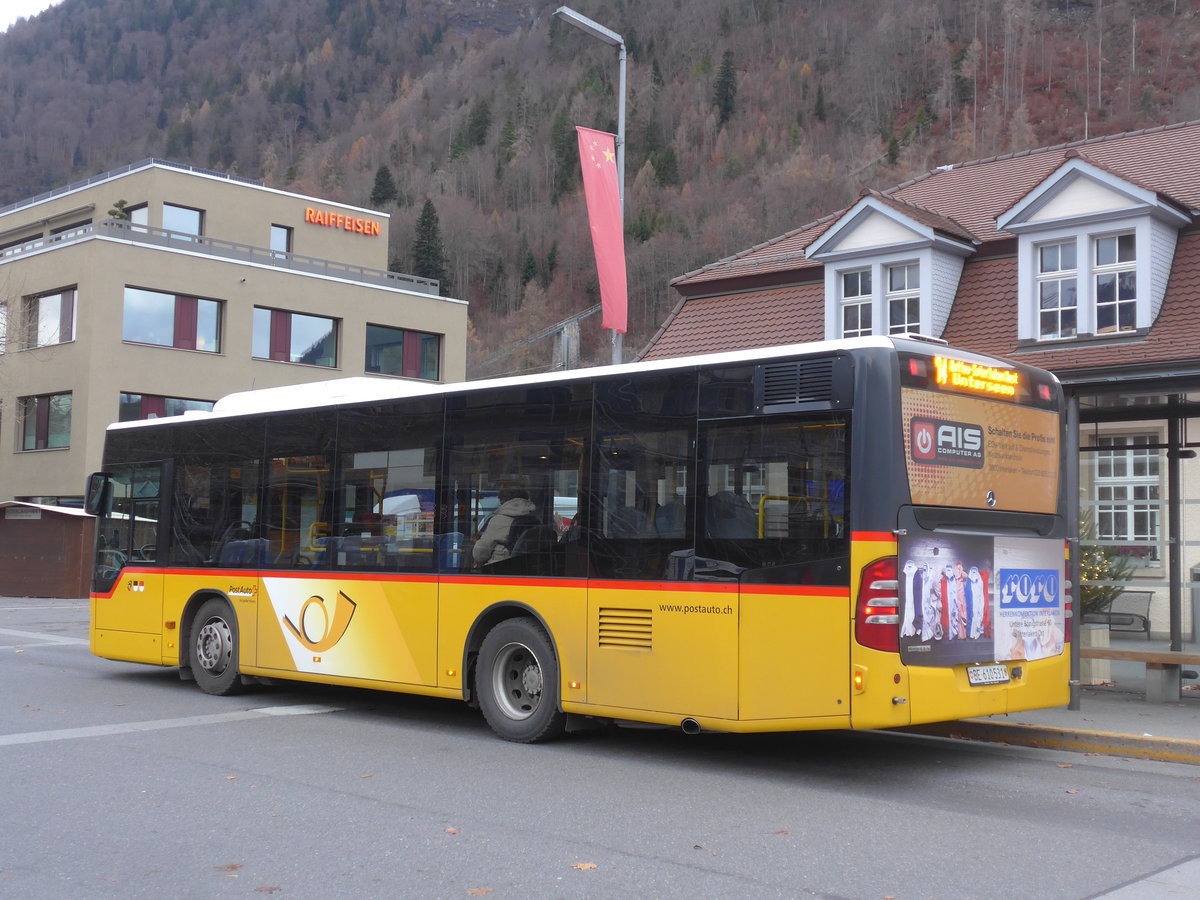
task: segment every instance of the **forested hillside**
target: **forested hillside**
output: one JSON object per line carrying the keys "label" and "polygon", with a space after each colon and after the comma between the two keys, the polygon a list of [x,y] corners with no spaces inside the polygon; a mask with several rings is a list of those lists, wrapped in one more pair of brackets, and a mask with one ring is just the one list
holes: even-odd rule
{"label": "forested hillside", "polygon": [[[449,292],[472,302],[472,376],[544,366],[550,351],[541,344],[502,358],[496,351],[596,303],[598,294],[581,192],[573,125],[616,131],[617,54],[609,47],[550,16],[559,0],[68,0],[0,36],[0,204],[150,155],[261,179],[273,186],[390,211],[394,268],[421,274],[428,254],[413,255],[416,225],[427,198],[436,212]],[[573,8],[623,34],[629,49],[626,229],[631,308],[625,355],[637,352],[675,302],[667,281],[677,275],[800,226],[847,204],[866,187],[888,187],[933,166],[1200,117],[1200,21],[1188,0],[574,0]],[[584,332],[588,359],[607,361],[608,347],[593,318]]]}

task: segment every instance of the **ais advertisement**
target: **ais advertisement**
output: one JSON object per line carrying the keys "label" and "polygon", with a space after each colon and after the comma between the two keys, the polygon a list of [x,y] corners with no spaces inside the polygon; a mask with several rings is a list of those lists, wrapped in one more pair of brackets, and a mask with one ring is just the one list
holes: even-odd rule
{"label": "ais advertisement", "polygon": [[913,504],[1053,513],[1058,492],[1060,442],[1058,416],[1051,412],[961,395],[916,389],[902,390],[904,438],[910,490]]}
{"label": "ais advertisement", "polygon": [[901,619],[900,644],[902,661],[911,665],[953,666],[959,664],[1042,659],[1063,652],[1063,622],[1064,553],[1061,539],[1050,539],[928,534],[899,539]]}

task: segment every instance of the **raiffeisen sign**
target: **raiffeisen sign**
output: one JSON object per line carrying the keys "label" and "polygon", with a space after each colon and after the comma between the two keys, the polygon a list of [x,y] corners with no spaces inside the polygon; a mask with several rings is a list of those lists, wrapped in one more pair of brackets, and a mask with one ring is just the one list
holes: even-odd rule
{"label": "raiffeisen sign", "polygon": [[307,223],[343,230],[368,236],[381,236],[381,225],[377,222],[336,212],[320,210],[306,206],[304,220]]}

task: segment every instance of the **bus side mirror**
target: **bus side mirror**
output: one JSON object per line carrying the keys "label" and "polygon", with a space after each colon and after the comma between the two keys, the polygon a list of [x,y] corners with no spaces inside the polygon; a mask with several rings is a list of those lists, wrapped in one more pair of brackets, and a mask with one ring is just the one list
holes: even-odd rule
{"label": "bus side mirror", "polygon": [[91,473],[88,478],[85,496],[85,511],[94,516],[102,516],[107,514],[110,510],[112,494],[110,476],[106,473]]}

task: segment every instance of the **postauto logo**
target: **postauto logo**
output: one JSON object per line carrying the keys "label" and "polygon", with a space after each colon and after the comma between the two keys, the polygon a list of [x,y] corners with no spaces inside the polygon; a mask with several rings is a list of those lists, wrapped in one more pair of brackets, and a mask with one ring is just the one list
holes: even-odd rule
{"label": "postauto logo", "polygon": [[927,464],[955,466],[973,468],[982,468],[984,464],[984,436],[982,427],[974,424],[914,416],[910,425],[911,455],[914,461]]}
{"label": "postauto logo", "polygon": [[356,603],[342,591],[331,603],[318,595],[313,595],[303,604],[297,617],[298,621],[294,624],[287,616],[283,616],[283,623],[297,640],[311,652],[325,652],[338,643],[345,634],[356,609]]}

